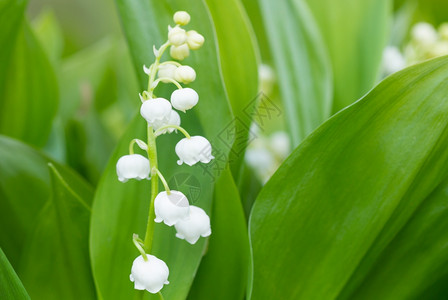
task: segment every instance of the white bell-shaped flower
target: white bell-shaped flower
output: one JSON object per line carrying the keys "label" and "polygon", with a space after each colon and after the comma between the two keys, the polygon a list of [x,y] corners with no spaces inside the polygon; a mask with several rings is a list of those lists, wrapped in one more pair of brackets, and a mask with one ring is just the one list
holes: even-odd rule
{"label": "white bell-shaped flower", "polygon": [[[158,74],[158,78],[165,78],[174,79],[175,70],[178,68],[176,65],[172,64],[164,64],[160,66],[159,67]],[[160,80],[165,83],[167,83],[170,81],[165,79],[164,79]]]}
{"label": "white bell-shaped flower", "polygon": [[211,155],[212,147],[209,141],[205,138],[201,136],[193,136],[190,138],[184,138],[177,143],[175,147],[175,151],[179,158],[178,163],[180,166],[183,162],[190,166],[196,164],[197,162],[208,163],[215,157]]}
{"label": "white bell-shaped flower", "polygon": [[198,103],[199,97],[198,93],[194,90],[190,88],[181,88],[183,89],[178,89],[173,92],[170,99],[171,103],[174,108],[183,112],[190,109],[196,105]]}
{"label": "white bell-shaped flower", "polygon": [[201,236],[206,237],[211,235],[210,219],[203,209],[195,206],[190,206],[189,217],[176,223],[175,227],[177,231],[176,236],[181,239],[184,239],[191,244],[195,244]]}
{"label": "white bell-shaped flower", "polygon": [[388,75],[397,72],[402,69],[406,66],[406,62],[404,56],[403,56],[398,48],[393,46],[388,46],[384,49],[383,53],[382,64],[382,68],[385,75]]}
{"label": "white bell-shaped flower", "polygon": [[174,14],[173,18],[174,22],[179,25],[184,26],[182,25],[187,25],[190,21],[190,16],[187,12],[183,11],[178,11]]}
{"label": "white bell-shaped flower", "polygon": [[155,222],[159,223],[163,221],[166,225],[171,226],[184,219],[188,217],[189,213],[189,203],[187,197],[182,193],[178,191],[171,190],[169,194],[165,191],[159,193],[156,197],[154,201],[154,206],[156,218],[155,217]]}
{"label": "white bell-shaped flower", "polygon": [[135,179],[139,180],[149,178],[150,170],[150,165],[149,160],[145,157],[139,154],[129,154],[131,155],[126,155],[119,158],[116,165],[116,170],[118,178],[121,182],[125,182],[129,179]]}
{"label": "white bell-shaped flower", "polygon": [[169,284],[168,278],[169,274],[169,269],[165,262],[156,257],[152,255],[146,254],[147,258],[147,261],[144,260],[143,256],[139,256],[134,260],[131,271],[130,278],[131,281],[134,282],[134,288],[138,290],[146,290],[149,292],[154,294],[159,292],[163,287],[164,284]]}
{"label": "white bell-shaped flower", "polygon": [[175,27],[173,28],[169,27],[168,38],[169,41],[172,45],[176,46],[180,46],[186,42],[187,40],[187,35],[185,30],[179,27]]}
{"label": "white bell-shaped flower", "polygon": [[[173,125],[180,126],[181,122],[181,119],[179,115],[175,110],[171,110],[171,113],[168,122],[167,122],[156,128],[156,127],[153,128],[157,131],[160,127],[168,125]],[[176,130],[176,132],[178,131],[174,128],[168,128],[161,130],[160,134],[171,133]]]}
{"label": "white bell-shaped flower", "polygon": [[179,46],[174,46],[174,45],[170,47],[170,56],[175,59],[180,60],[182,60],[189,56],[189,47],[186,43]]}
{"label": "white bell-shaped flower", "polygon": [[205,40],[203,36],[194,30],[191,30],[186,33],[187,35],[187,41],[188,47],[192,50],[196,50],[200,48],[203,44]]}
{"label": "white bell-shaped flower", "polygon": [[141,107],[140,112],[143,118],[147,121],[149,126],[156,128],[160,127],[168,122],[171,114],[172,107],[169,101],[165,99],[161,98],[157,98],[153,99],[150,99],[144,102]]}
{"label": "white bell-shaped flower", "polygon": [[196,73],[194,69],[192,67],[188,66],[179,66],[174,72],[174,79],[179,82],[186,84],[193,82],[196,78]]}

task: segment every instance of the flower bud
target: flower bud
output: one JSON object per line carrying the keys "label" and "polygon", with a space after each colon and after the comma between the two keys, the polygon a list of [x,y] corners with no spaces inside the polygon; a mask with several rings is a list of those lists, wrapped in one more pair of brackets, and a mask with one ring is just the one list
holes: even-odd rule
{"label": "flower bud", "polygon": [[116,170],[119,181],[125,182],[129,179],[135,179],[139,180],[149,178],[150,170],[150,164],[148,159],[143,156],[139,154],[133,154],[129,155],[121,156],[116,165]]}
{"label": "flower bud", "polygon": [[184,194],[178,191],[171,190],[169,194],[165,191],[159,193],[156,197],[154,201],[154,206],[156,218],[155,217],[155,222],[159,223],[163,221],[166,225],[171,226],[184,219],[188,217],[189,211],[189,204],[188,200]]}
{"label": "flower bud", "polygon": [[171,46],[170,49],[170,56],[175,59],[178,60],[182,60],[189,56],[189,48],[187,44],[183,44],[179,46]]}
{"label": "flower bud", "polygon": [[179,82],[186,84],[187,84],[194,81],[196,77],[196,74],[194,69],[189,66],[179,66],[174,72],[174,79]]}
{"label": "flower bud", "polygon": [[183,26],[183,25],[187,25],[190,21],[190,16],[187,12],[183,11],[179,11],[174,14],[173,19],[176,24]]}
{"label": "flower bud", "polygon": [[[175,71],[177,68],[177,66],[173,64],[164,64],[160,66],[159,67],[158,74],[158,78],[167,78],[174,79],[174,75]],[[166,83],[170,81],[168,80],[161,80],[161,81]]]}
{"label": "flower bud", "polygon": [[182,88],[184,89],[179,89],[174,91],[171,95],[171,98],[170,98],[172,106],[176,109],[184,112],[189,109],[190,109],[195,106],[198,102],[199,97],[196,91],[190,88]]}
{"label": "flower bud", "polygon": [[404,68],[406,65],[405,59],[398,48],[393,46],[387,46],[384,50],[383,52],[382,65],[383,72],[387,75],[394,73]]}
{"label": "flower bud", "polygon": [[141,115],[147,121],[149,126],[156,128],[160,127],[168,121],[171,113],[172,108],[170,103],[168,100],[161,98],[156,98],[154,99],[146,100],[142,105],[140,111]]}
{"label": "flower bud", "polygon": [[134,283],[134,288],[138,290],[146,290],[149,292],[154,294],[159,292],[163,287],[164,284],[169,284],[168,280],[169,272],[168,267],[165,262],[152,255],[146,254],[147,260],[146,262],[142,255],[138,256],[133,262],[130,276],[130,280]]}
{"label": "flower bud", "polygon": [[203,44],[205,39],[204,38],[203,36],[194,30],[191,30],[186,33],[187,35],[187,41],[188,47],[192,50],[196,50],[200,48]]}
{"label": "flower bud", "polygon": [[187,35],[185,30],[179,27],[175,27],[173,28],[169,28],[168,37],[169,42],[173,45],[175,46],[179,46],[183,44],[187,41]]}
{"label": "flower bud", "polygon": [[174,225],[177,231],[176,236],[181,239],[184,239],[191,244],[195,244],[201,236],[206,237],[211,235],[210,219],[203,209],[195,206],[190,206],[189,215],[187,219],[179,221]]}
{"label": "flower bud", "polygon": [[178,163],[180,166],[183,162],[190,166],[196,164],[197,162],[208,163],[215,157],[211,155],[212,149],[210,142],[205,138],[201,136],[193,136],[190,138],[184,138],[177,143],[175,147],[175,151],[179,158]]}

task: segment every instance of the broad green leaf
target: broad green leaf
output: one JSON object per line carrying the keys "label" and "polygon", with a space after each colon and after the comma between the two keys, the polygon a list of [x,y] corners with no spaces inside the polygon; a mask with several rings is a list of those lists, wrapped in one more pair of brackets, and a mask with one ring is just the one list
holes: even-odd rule
{"label": "broad green leaf", "polygon": [[[431,203],[429,195],[448,175],[448,130],[448,103],[445,98],[448,87],[448,57],[443,57],[404,70],[389,77],[358,102],[341,112],[325,123],[305,140],[282,165],[262,190],[252,210],[250,222],[250,234],[254,266],[252,299],[335,299],[347,286],[350,291],[366,282],[369,299],[394,299],[409,292],[413,287],[399,287],[389,290],[379,287],[390,285],[391,276],[406,273],[405,267],[427,274],[443,255],[445,250],[444,233],[433,227],[439,222],[429,211],[442,211],[441,207]],[[448,269],[442,268],[425,278],[415,277],[412,282],[422,284],[413,291],[447,276]],[[423,239],[414,229],[421,223],[417,220],[425,220],[424,230],[433,232],[419,247],[413,236]],[[354,297],[349,299],[365,299],[361,285],[360,298]],[[402,254],[416,259],[403,261]],[[388,270],[393,271],[384,279],[381,275]],[[420,256],[426,254],[425,259],[419,262]],[[369,275],[375,280],[369,285]]]}
{"label": "broad green leaf", "polygon": [[12,52],[13,54],[16,39],[19,34],[27,1],[23,0],[0,0],[0,28],[3,28],[0,32],[0,46],[1,44],[0,53],[0,91],[4,89],[5,79],[8,77],[7,72],[10,63]]}
{"label": "broad green leaf", "polygon": [[43,50],[39,44],[26,21],[22,20],[23,21],[19,24],[20,32],[15,42],[14,52],[7,69],[1,71],[8,75],[4,78],[0,87],[0,133],[19,139],[36,146],[43,146],[46,142],[50,132],[52,121],[57,109],[58,99],[57,81],[52,66]]}
{"label": "broad green leaf", "polygon": [[[20,271],[21,277],[31,296],[37,299],[95,299],[95,289],[90,267],[88,247],[88,242],[90,207],[86,201],[80,196],[59,172],[54,165],[50,163],[51,191],[50,199],[45,205],[34,224],[34,232],[26,240],[27,245],[21,258]],[[90,201],[91,197],[86,200]]]}
{"label": "broad green leaf", "polygon": [[334,113],[352,103],[373,87],[378,75],[383,51],[387,41],[391,7],[391,0],[341,0],[337,1],[331,0],[306,0],[320,28],[330,55],[333,71],[334,88],[333,111]]}
{"label": "broad green leaf", "polygon": [[230,157],[232,172],[237,181],[240,175],[245,150],[247,143],[252,137],[249,131],[251,123],[251,117],[258,103],[258,59],[259,55],[254,34],[249,21],[240,0],[221,1],[219,0],[205,0],[209,9],[215,26],[219,49],[220,62],[222,67],[223,78],[228,98],[230,102],[235,119],[228,125],[227,129],[235,131],[235,140],[230,153]]}
{"label": "broad green leaf", "polygon": [[56,16],[52,10],[45,10],[40,13],[38,17],[32,22],[32,26],[37,38],[52,62],[57,67],[61,58],[64,46],[64,37]]}
{"label": "broad green leaf", "polygon": [[[206,41],[202,48],[193,52],[183,63],[191,66],[196,70],[197,78],[191,86],[197,91],[200,97],[199,104],[185,114],[181,114],[182,126],[195,135],[203,135],[211,141],[216,159],[208,165],[199,164],[192,167],[184,166],[177,166],[174,150],[175,143],[182,138],[179,133],[158,138],[159,168],[169,182],[176,182],[176,178],[186,176],[197,183],[198,187],[191,197],[195,199],[193,203],[209,211],[213,194],[213,179],[218,179],[220,170],[226,166],[229,148],[218,136],[233,119],[220,75],[214,32],[207,9],[202,2],[193,2],[175,1],[168,3],[157,1],[132,1],[118,0],[117,4],[142,89],[146,89],[147,78],[142,69],[143,64],[149,65],[153,62],[152,45],[160,46],[167,35],[167,24],[173,25],[172,16],[176,10],[185,10],[191,14],[191,21],[186,29],[194,29],[204,35]],[[134,138],[145,140],[145,121],[138,115],[124,135],[110,161],[101,180],[96,194],[92,213],[91,238],[91,254],[94,276],[99,296],[104,299],[132,299],[140,296],[141,292],[135,291],[129,279],[131,265],[138,253],[132,242],[132,234],[136,233],[144,237],[149,207],[150,185],[148,181],[120,183],[116,176],[115,166],[119,157],[128,153],[129,142]],[[162,292],[166,299],[186,299],[204,250],[205,238],[193,246],[182,240],[175,238],[175,230],[158,223],[155,230],[154,254],[165,261],[170,269],[169,285],[165,287]],[[159,89],[156,95],[170,98],[166,89]],[[188,194],[192,193],[187,185],[178,189]],[[134,101],[140,102],[137,94]],[[149,293],[145,292],[146,297],[152,297]]]}
{"label": "broad green leaf", "polygon": [[11,138],[0,136],[0,228],[4,228],[0,232],[0,246],[8,257],[9,260],[16,269],[20,275],[22,275],[19,268],[24,250],[28,244],[27,238],[33,234],[36,224],[39,219],[39,214],[51,195],[51,180],[47,164],[50,162],[56,165],[63,177],[70,181],[71,188],[79,194],[84,199],[91,200],[92,194],[91,188],[78,176],[71,171],[56,164],[30,147]]}
{"label": "broad green leaf", "polygon": [[215,299],[213,300],[243,299],[245,294],[246,288],[249,265],[249,245],[246,222],[238,191],[231,174],[229,170],[226,170],[216,183],[215,194],[212,210],[212,235],[209,240],[207,251],[202,261],[189,295],[189,299],[194,300],[204,300]]}
{"label": "broad green leaf", "polygon": [[25,289],[23,285],[1,248],[0,249],[0,298],[3,299],[16,299],[14,300],[30,299],[30,298]]}
{"label": "broad green leaf", "polygon": [[284,0],[278,1],[260,0],[260,6],[266,32],[271,50],[279,84],[280,92],[285,109],[283,113],[287,122],[287,127],[291,137],[293,146],[297,146],[301,140],[320,124],[330,115],[331,109],[332,85],[330,62],[322,38],[315,22],[305,2],[301,0]]}

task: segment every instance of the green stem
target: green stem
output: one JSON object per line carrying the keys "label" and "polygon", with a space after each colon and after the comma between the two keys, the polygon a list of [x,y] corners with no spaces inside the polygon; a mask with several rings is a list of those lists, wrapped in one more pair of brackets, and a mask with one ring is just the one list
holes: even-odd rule
{"label": "green stem", "polygon": [[164,298],[161,292],[158,292],[158,293],[160,300],[164,300]]}
{"label": "green stem", "polygon": [[151,68],[151,75],[149,76],[148,89],[149,94],[151,99],[153,95],[153,89],[151,89],[153,83],[155,79],[155,77],[157,73],[160,62],[160,60],[164,52],[170,45],[169,41],[168,41],[160,47],[158,51],[158,55],[156,56],[155,61],[152,65]]}
{"label": "green stem", "polygon": [[178,89],[182,89],[183,87],[175,80],[171,78],[167,77],[161,77],[163,78],[159,78],[153,82],[153,87],[152,85],[151,90],[154,90],[157,86],[159,82],[165,80],[163,81],[168,81],[174,84]]}
{"label": "green stem", "polygon": [[182,66],[183,65],[178,62],[174,61],[166,61],[159,64],[159,66],[161,66],[165,65],[170,64],[174,65],[178,67]]}
{"label": "green stem", "polygon": [[168,185],[166,180],[162,174],[157,168],[154,168],[152,169],[156,171],[153,173],[157,173],[164,186],[165,190],[169,196],[171,192],[171,191]]}
{"label": "green stem", "polygon": [[169,128],[174,128],[180,131],[184,134],[186,138],[190,139],[191,137],[187,131],[183,128],[179,126],[175,125],[166,125],[159,128],[155,131],[155,135],[156,137],[162,134],[162,131]]}
{"label": "green stem", "polygon": [[[151,175],[151,196],[148,217],[146,232],[144,242],[144,247],[147,253],[151,253],[153,241],[154,229],[155,221],[154,223],[155,216],[154,205],[154,201],[158,193],[158,173],[156,172]],[[147,131],[147,135],[148,139],[147,143],[148,147],[148,158],[150,162],[151,167],[157,169],[158,164],[157,157],[156,138],[153,131],[152,127],[148,126]]]}

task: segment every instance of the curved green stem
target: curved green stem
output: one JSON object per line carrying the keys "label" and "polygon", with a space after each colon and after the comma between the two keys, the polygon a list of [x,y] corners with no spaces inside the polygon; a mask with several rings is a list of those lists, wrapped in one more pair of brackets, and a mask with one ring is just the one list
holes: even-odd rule
{"label": "curved green stem", "polygon": [[166,125],[159,128],[155,131],[155,135],[156,137],[162,134],[162,131],[169,128],[174,128],[178,130],[183,133],[186,138],[190,139],[191,137],[187,131],[183,128],[179,126],[175,125]]}
{"label": "curved green stem", "polygon": [[144,261],[148,261],[148,259],[146,253],[143,248],[141,244],[141,240],[137,237],[139,236],[135,234],[133,236],[133,242],[136,248],[137,248],[144,260]]}
{"label": "curved green stem", "polygon": [[158,293],[160,300],[164,300],[164,298],[161,292],[158,292]]}
{"label": "curved green stem", "polygon": [[165,190],[169,196],[171,192],[171,191],[168,185],[166,180],[162,174],[157,168],[153,168],[152,170],[155,170],[154,173],[157,173],[164,186]]}
{"label": "curved green stem", "polygon": [[153,87],[152,85],[151,90],[154,90],[157,86],[159,82],[165,80],[163,81],[168,81],[174,84],[178,89],[182,89],[183,87],[175,80],[171,78],[167,77],[162,77],[160,78],[159,78],[153,82]]}
{"label": "curved green stem", "polygon": [[160,60],[164,52],[171,44],[168,41],[160,47],[157,54],[158,54],[155,59],[155,61],[151,66],[151,75],[149,76],[148,89],[149,94],[152,99],[153,94],[153,90],[151,88],[158,70]]}
{"label": "curved green stem", "polygon": [[159,66],[161,66],[165,65],[170,64],[174,65],[178,67],[182,66],[183,65],[178,62],[174,61],[166,61],[159,64]]}

